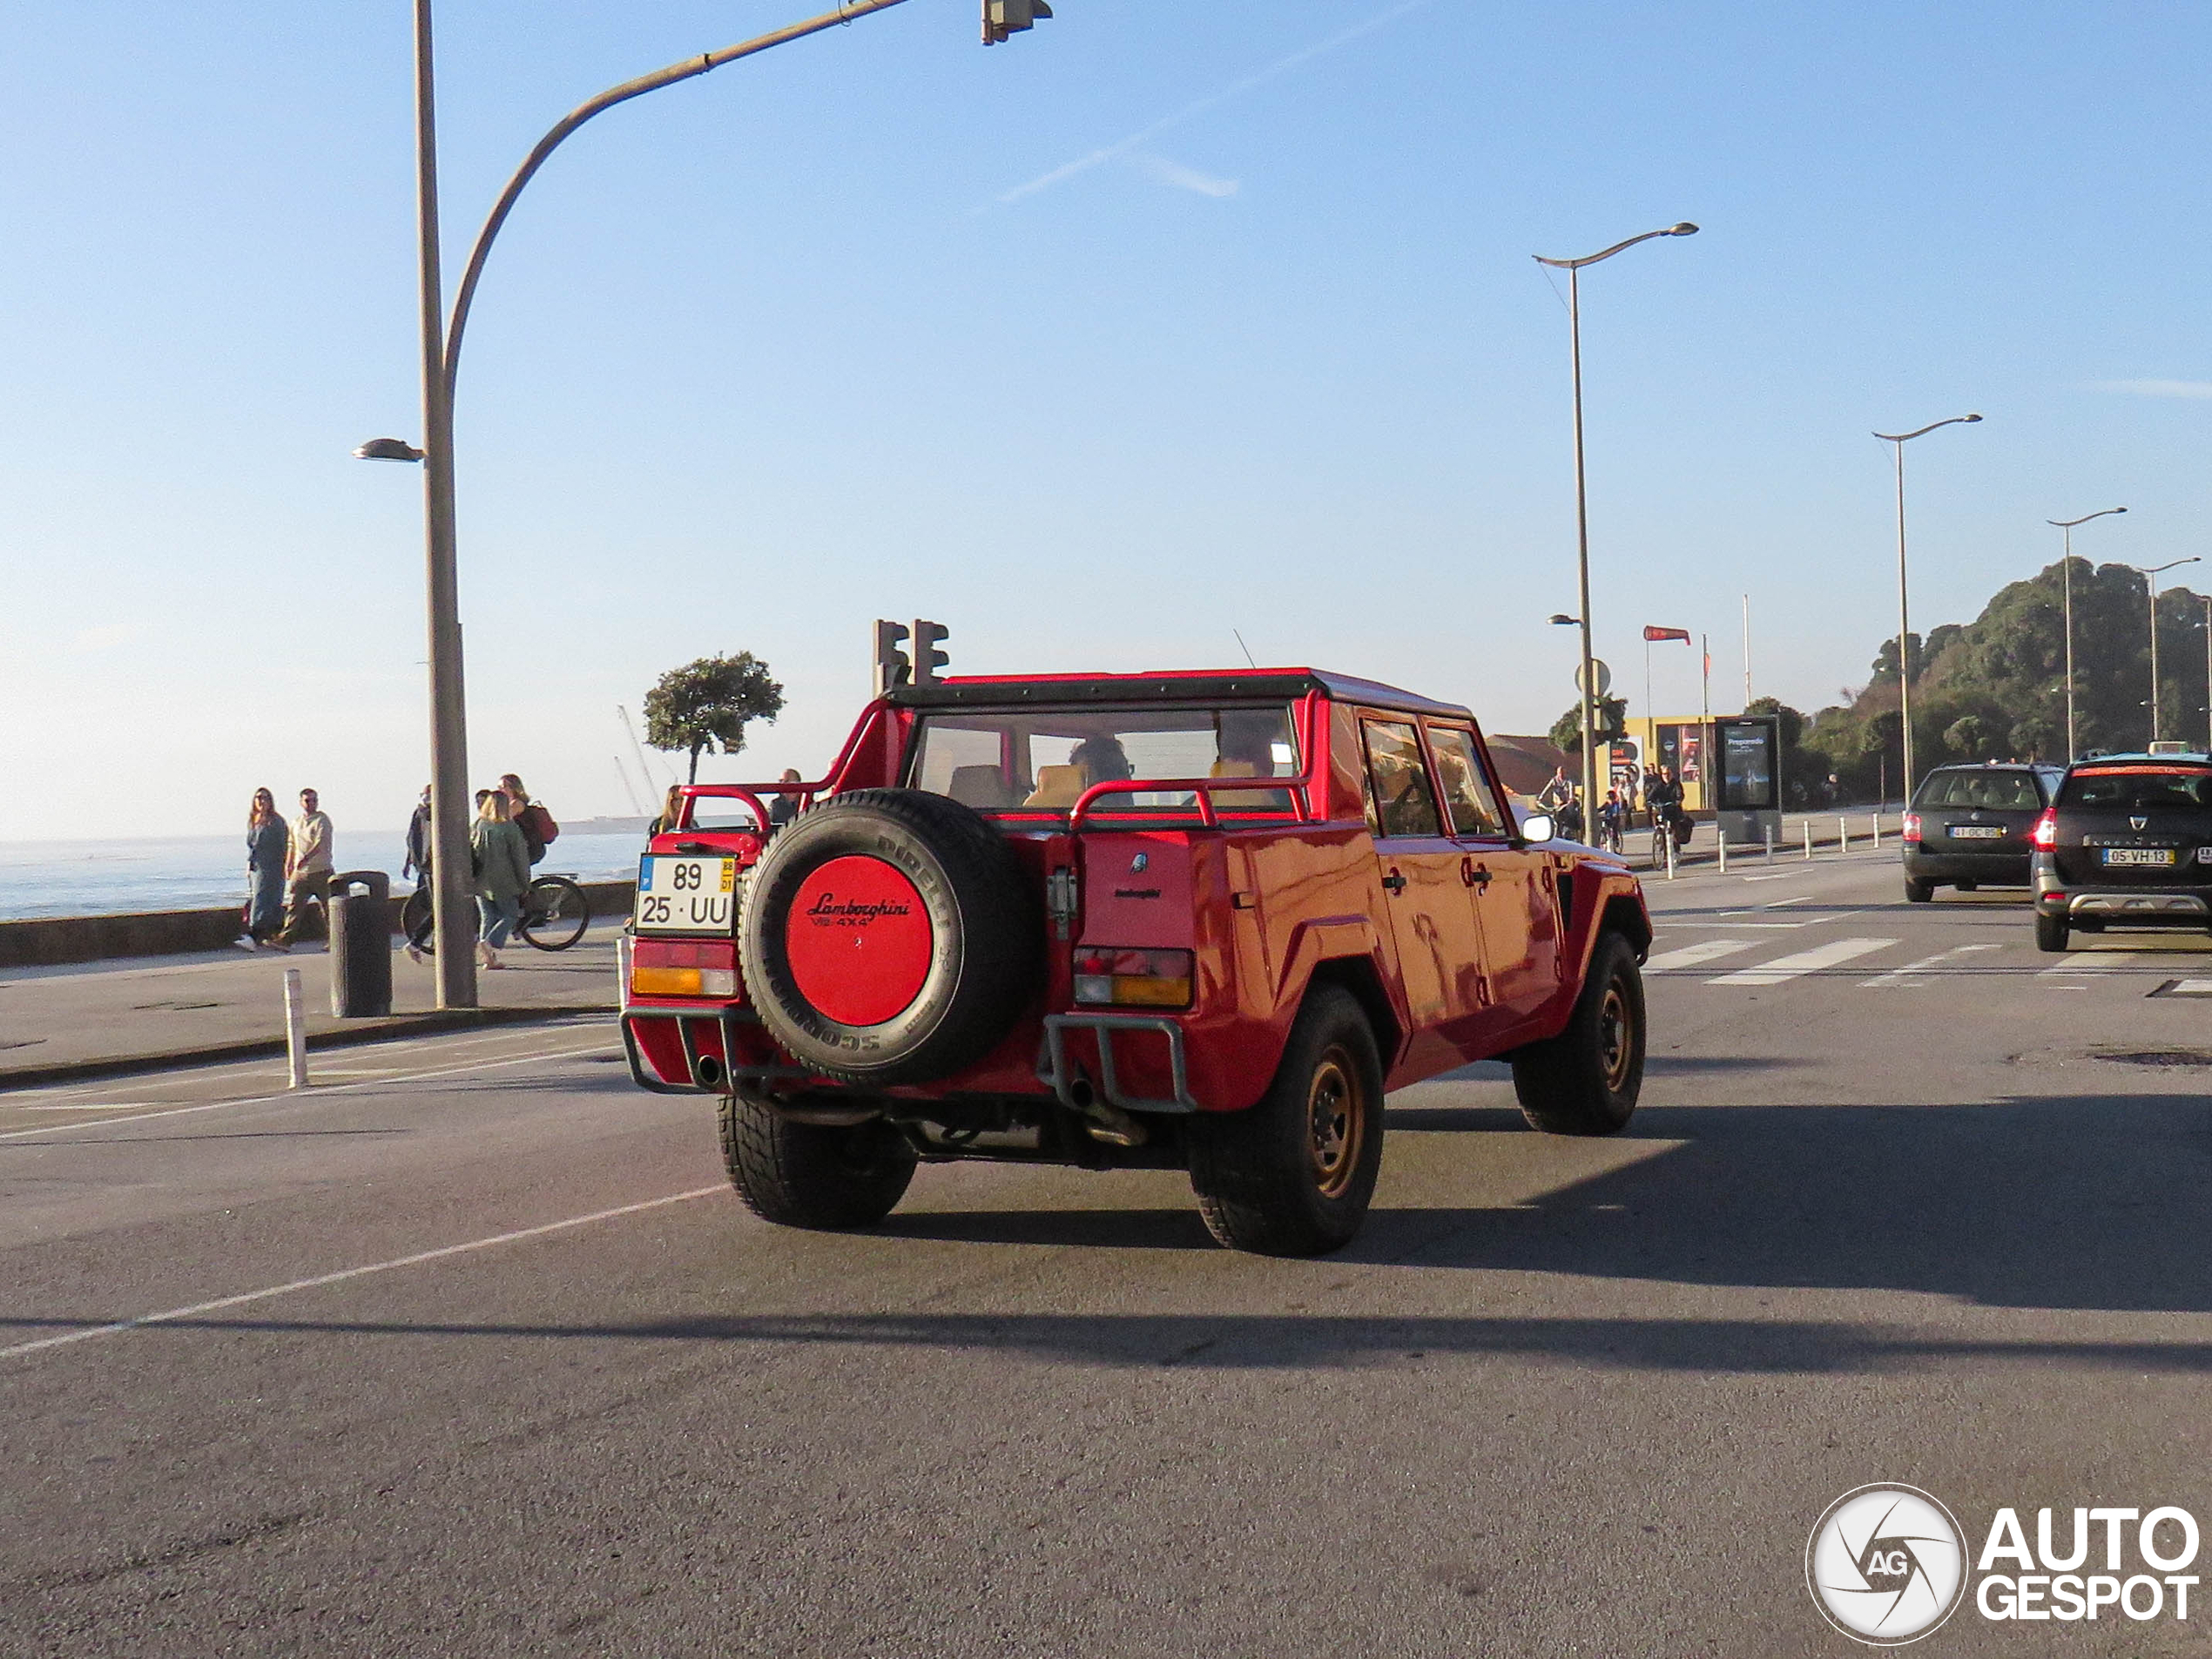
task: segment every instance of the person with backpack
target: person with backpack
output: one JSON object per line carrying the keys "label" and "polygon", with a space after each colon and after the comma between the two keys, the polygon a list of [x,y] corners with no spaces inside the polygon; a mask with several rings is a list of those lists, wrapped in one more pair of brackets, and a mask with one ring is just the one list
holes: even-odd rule
{"label": "person with backpack", "polygon": [[509,772],[500,779],[500,791],[508,798],[510,821],[520,831],[528,852],[528,863],[534,867],[542,861],[549,846],[558,838],[559,827],[548,809],[541,803],[532,800],[518,775]]}

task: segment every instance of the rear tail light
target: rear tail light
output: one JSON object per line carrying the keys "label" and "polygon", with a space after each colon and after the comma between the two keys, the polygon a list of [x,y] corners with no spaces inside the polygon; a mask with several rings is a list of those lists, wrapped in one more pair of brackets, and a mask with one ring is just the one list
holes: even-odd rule
{"label": "rear tail light", "polygon": [[2030,840],[2033,847],[2038,850],[2047,851],[2054,850],[2057,843],[2057,833],[2054,810],[2046,809],[2038,818],[2032,831]]}
{"label": "rear tail light", "polygon": [[1195,958],[1191,951],[1083,947],[1076,951],[1074,965],[1074,1001],[1080,1006],[1130,1006],[1185,1008],[1191,1003]]}
{"label": "rear tail light", "polygon": [[734,969],[688,967],[637,966],[632,968],[631,988],[633,995],[669,996],[734,997],[737,994],[737,976]]}
{"label": "rear tail light", "polygon": [[1922,840],[1921,820],[1919,813],[1908,812],[1904,815],[1902,838],[1905,842],[1919,842]]}

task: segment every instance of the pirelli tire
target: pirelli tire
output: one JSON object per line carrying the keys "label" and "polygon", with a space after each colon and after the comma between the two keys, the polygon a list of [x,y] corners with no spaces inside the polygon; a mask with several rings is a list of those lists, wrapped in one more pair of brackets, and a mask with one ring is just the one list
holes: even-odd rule
{"label": "pirelli tire", "polygon": [[1035,891],[1006,840],[972,810],[946,797],[912,789],[853,791],[803,814],[776,834],[747,881],[740,921],[740,957],[746,993],[765,1030],[799,1063],[826,1078],[877,1088],[936,1081],[974,1063],[1001,1042],[1042,984],[1042,920]]}

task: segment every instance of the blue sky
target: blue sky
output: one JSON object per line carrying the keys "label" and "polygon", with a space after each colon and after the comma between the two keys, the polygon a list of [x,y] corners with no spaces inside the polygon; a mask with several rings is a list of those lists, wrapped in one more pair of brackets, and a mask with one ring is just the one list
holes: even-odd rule
{"label": "blue sky", "polygon": [[[1643,246],[1585,276],[1584,317],[1598,644],[1640,703],[1643,623],[1711,633],[1716,709],[1740,701],[1739,595],[1751,595],[1754,688],[1810,710],[1858,683],[1896,610],[1888,449],[1867,435],[1981,410],[1910,448],[1915,624],[1968,619],[1991,590],[2057,556],[2049,520],[2125,502],[2076,550],[2148,564],[2205,550],[2212,353],[2207,349],[2205,82],[2212,16],[2194,6],[1345,3],[1060,0],[1058,18],[1001,48],[977,45],[973,0],[920,0],[621,108],[571,140],[527,193],[495,255],[471,325],[457,415],[473,772],[518,770],[566,817],[624,810],[616,713],[672,664],[743,646],[787,683],[789,711],[714,777],[819,771],[866,697],[870,619],[934,616],[967,672],[1231,664],[1238,628],[1261,662],[1320,664],[1469,701],[1494,731],[1542,730],[1571,699],[1574,550],[1564,301],[1529,254],[1575,254],[1687,217],[1703,234]],[[0,84],[0,837],[232,829],[253,786],[317,785],[341,825],[397,825],[426,771],[419,489],[415,471],[349,459],[363,437],[417,435],[407,5],[78,1],[13,19]],[[753,0],[518,5],[445,0],[439,37],[449,273],[506,173],[558,114],[604,84],[804,14]],[[1661,651],[1658,701],[1696,707],[1695,652]]]}

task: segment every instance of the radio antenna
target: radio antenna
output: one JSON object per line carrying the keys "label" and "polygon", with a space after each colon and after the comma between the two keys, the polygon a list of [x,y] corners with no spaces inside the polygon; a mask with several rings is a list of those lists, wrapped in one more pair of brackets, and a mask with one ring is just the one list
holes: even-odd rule
{"label": "radio antenna", "polygon": [[1232,627],[1232,633],[1247,658],[1248,664],[1255,668],[1257,664],[1248,646],[1244,640],[1240,631]]}

